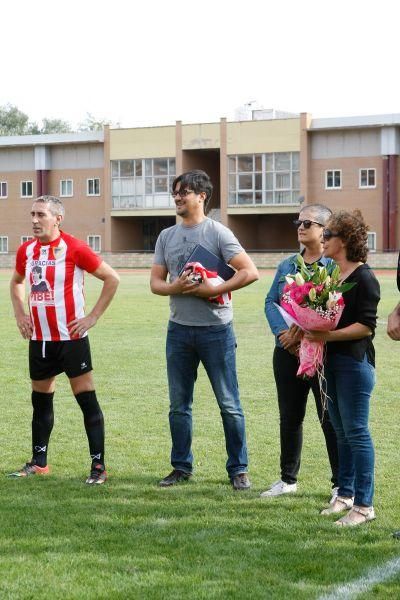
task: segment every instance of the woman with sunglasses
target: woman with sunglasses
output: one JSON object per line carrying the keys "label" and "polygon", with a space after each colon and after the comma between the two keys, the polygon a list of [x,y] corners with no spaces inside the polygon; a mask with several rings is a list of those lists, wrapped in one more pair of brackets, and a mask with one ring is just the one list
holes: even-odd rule
{"label": "woman with sunglasses", "polygon": [[[327,414],[323,414],[322,402],[317,378],[303,379],[296,376],[299,364],[297,353],[302,332],[295,326],[288,327],[275,305],[279,304],[284,288],[286,275],[295,273],[298,268],[295,254],[284,260],[278,266],[276,274],[265,301],[265,314],[276,341],[273,358],[273,369],[277,392],[280,417],[280,443],[281,451],[280,460],[281,478],[260,495],[264,498],[274,497],[297,491],[297,476],[299,472],[303,438],[303,423],[309,391],[312,389],[327,448],[332,474],[332,499],[335,498],[337,488],[338,462],[336,436]],[[317,263],[324,267],[330,260],[322,256],[322,234],[324,226],[332,214],[329,208],[318,204],[305,206],[301,211],[298,219],[294,221],[299,241],[303,247],[302,255],[306,264]]]}
{"label": "woman with sunglasses", "polygon": [[375,357],[373,340],[377,317],[377,307],[380,297],[380,286],[372,271],[366,263],[367,255],[367,228],[360,211],[349,212],[341,211],[331,217],[324,232],[324,255],[333,259],[340,266],[342,282],[356,284],[343,294],[345,306],[336,330],[327,332],[312,332],[304,334],[308,339],[327,341],[327,355],[325,368],[329,414],[337,435],[339,456],[339,487],[337,499],[320,514],[328,515],[348,511],[345,515],[334,523],[341,526],[356,526],[374,519],[373,497],[374,487],[374,449],[368,426],[369,408],[370,399],[375,380]]}

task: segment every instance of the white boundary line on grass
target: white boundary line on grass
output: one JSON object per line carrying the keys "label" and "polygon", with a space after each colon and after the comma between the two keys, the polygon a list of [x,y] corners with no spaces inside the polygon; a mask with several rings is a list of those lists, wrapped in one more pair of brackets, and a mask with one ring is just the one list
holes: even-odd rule
{"label": "white boundary line on grass", "polygon": [[354,581],[338,586],[328,594],[320,596],[317,600],[350,600],[358,597],[358,596],[371,590],[374,585],[389,580],[400,572],[400,557],[391,560],[381,566],[374,569],[365,575]]}

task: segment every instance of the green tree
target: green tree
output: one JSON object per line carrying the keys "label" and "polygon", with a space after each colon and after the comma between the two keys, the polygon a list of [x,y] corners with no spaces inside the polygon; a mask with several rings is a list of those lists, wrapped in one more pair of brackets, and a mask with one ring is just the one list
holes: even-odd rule
{"label": "green tree", "polygon": [[0,135],[23,135],[29,132],[29,127],[35,124],[29,124],[29,117],[15,106],[11,104],[0,106]]}
{"label": "green tree", "polygon": [[29,122],[25,134],[32,135],[36,135],[41,134],[41,130],[36,122]]}
{"label": "green tree", "polygon": [[55,133],[63,133],[71,131],[71,125],[66,121],[57,118],[51,119],[47,118],[43,118],[41,127],[35,122],[30,122],[28,115],[21,111],[15,105],[7,104],[0,107],[0,135],[27,135]]}
{"label": "green tree", "polygon": [[106,119],[96,119],[91,113],[87,113],[85,120],[79,124],[78,131],[99,131],[103,130],[104,126],[111,123]]}
{"label": "green tree", "polygon": [[42,123],[42,127],[39,132],[43,134],[56,133],[66,133],[71,132],[71,126],[68,122],[61,119],[55,118],[53,119],[43,118]]}

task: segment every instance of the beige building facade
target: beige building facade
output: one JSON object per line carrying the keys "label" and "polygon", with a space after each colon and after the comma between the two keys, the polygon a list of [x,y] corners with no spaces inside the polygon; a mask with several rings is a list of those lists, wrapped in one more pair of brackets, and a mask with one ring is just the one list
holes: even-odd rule
{"label": "beige building facade", "polygon": [[218,123],[184,125],[177,121],[176,126],[109,131],[109,154],[111,169],[110,246],[114,251],[151,250],[161,229],[176,223],[174,203],[170,193],[172,182],[177,173],[196,168],[208,171],[214,185],[214,191],[209,208],[209,216],[229,226],[249,250],[269,250],[295,248],[296,236],[291,222],[300,205],[300,117],[288,119],[228,123],[224,118]]}
{"label": "beige building facade", "polygon": [[209,173],[214,185],[214,193],[209,208],[209,216],[224,223],[233,230],[246,249],[255,253],[287,252],[298,249],[296,231],[292,222],[304,204],[322,203],[334,210],[359,208],[370,226],[369,247],[376,252],[395,252],[399,245],[400,216],[398,209],[399,185],[400,115],[384,115],[335,119],[312,119],[311,115],[304,113],[281,118],[255,118],[245,121],[190,124],[177,123],[168,126],[120,129],[105,128],[104,132],[10,137],[0,137],[0,258],[14,253],[19,245],[30,233],[29,214],[32,200],[44,192],[62,197],[66,208],[65,229],[87,242],[97,251],[118,256],[118,265],[133,265],[132,253],[136,254],[140,265],[146,264],[161,230],[176,223],[174,203],[170,193],[172,182],[177,174],[190,169],[203,169]]}

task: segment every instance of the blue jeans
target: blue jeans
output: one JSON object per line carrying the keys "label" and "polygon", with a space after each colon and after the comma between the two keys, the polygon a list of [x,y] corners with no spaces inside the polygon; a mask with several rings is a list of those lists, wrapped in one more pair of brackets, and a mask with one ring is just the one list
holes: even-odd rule
{"label": "blue jeans", "polygon": [[170,404],[169,418],[172,441],[171,464],[176,469],[191,474],[193,467],[193,457],[191,449],[192,437],[192,409],[194,384],[197,378],[197,369],[201,361],[207,373],[219,406],[223,423],[228,458],[226,466],[230,478],[240,473],[247,472],[248,463],[245,430],[245,420],[240,402],[236,371],[236,342],[232,324],[209,326],[186,326],[170,321],[168,325],[166,349]]}
{"label": "blue jeans", "polygon": [[369,408],[371,394],[375,381],[375,369],[368,361],[366,355],[361,363],[350,356],[338,354],[333,354],[328,356],[325,372],[327,382],[328,404],[329,416],[336,432],[339,457],[339,495],[345,497],[354,497],[354,503],[358,506],[372,506],[374,489],[374,449],[368,426]]}

